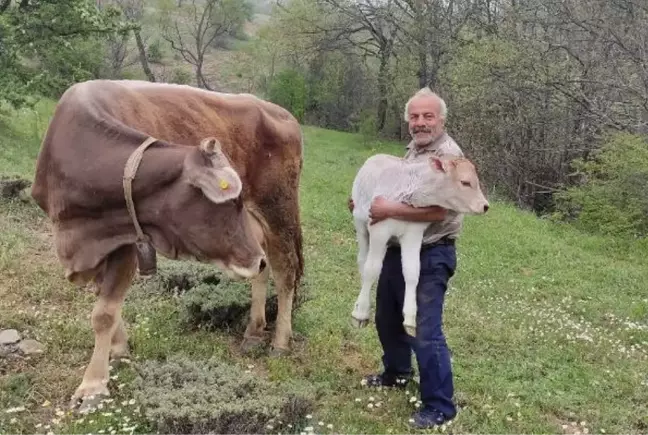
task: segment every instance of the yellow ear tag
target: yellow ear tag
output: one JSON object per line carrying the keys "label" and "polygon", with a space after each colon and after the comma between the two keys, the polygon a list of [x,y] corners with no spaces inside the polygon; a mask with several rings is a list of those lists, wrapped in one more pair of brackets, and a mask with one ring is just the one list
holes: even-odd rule
{"label": "yellow ear tag", "polygon": [[222,181],[221,179],[219,185],[222,190],[226,190],[229,186],[229,183],[225,180],[223,179]]}

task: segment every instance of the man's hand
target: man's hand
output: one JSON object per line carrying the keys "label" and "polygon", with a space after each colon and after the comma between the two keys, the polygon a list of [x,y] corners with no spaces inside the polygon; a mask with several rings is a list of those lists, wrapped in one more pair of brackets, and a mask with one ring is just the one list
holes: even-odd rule
{"label": "man's hand", "polygon": [[352,198],[349,198],[348,201],[348,207],[350,212],[352,213],[354,209],[354,202]]}
{"label": "man's hand", "polygon": [[383,220],[393,216],[393,212],[395,205],[399,204],[394,202],[386,199],[378,195],[372,202],[369,212],[369,216],[371,220],[370,225],[377,223]]}

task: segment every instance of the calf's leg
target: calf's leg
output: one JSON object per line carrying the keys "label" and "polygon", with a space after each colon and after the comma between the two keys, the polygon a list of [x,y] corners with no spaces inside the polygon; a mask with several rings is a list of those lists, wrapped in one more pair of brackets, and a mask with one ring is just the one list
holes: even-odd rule
{"label": "calf's leg", "polygon": [[356,231],[356,236],[358,245],[357,262],[360,276],[362,276],[369,248],[369,234],[367,226],[368,222],[363,219],[355,218],[354,223]]}
{"label": "calf's leg", "polygon": [[371,303],[371,289],[374,283],[378,279],[386,252],[388,239],[391,235],[388,221],[383,221],[373,225],[369,232],[369,247],[368,252],[361,275],[362,277],[362,285],[352,313],[352,323],[357,327],[363,327],[367,325],[369,319]]}
{"label": "calf's leg", "polygon": [[416,337],[416,323],[417,309],[416,292],[418,284],[420,271],[420,251],[423,234],[425,227],[420,225],[413,224],[408,226],[405,232],[400,238],[402,267],[405,284],[405,291],[403,307],[403,325],[407,333],[411,336]]}
{"label": "calf's leg", "polygon": [[110,395],[107,386],[109,374],[109,358],[112,345],[115,339],[119,345],[125,337],[121,317],[121,308],[127,292],[135,273],[137,264],[136,257],[136,250],[134,245],[128,245],[115,250],[105,261],[105,266],[95,279],[98,290],[98,297],[92,313],[92,326],[94,331],[95,339],[93,354],[84,374],[83,380],[73,395],[70,403],[71,407],[76,407],[81,399],[80,411],[85,411],[93,405],[97,396]]}

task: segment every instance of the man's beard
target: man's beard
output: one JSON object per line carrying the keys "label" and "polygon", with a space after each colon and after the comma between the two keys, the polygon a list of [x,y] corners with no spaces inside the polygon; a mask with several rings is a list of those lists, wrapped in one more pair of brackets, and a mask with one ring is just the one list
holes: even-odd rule
{"label": "man's beard", "polygon": [[[414,140],[417,145],[426,145],[433,142],[440,137],[443,132],[442,128],[434,129],[427,127],[415,127],[410,130],[410,134]],[[431,135],[425,138],[420,138],[418,139],[414,136],[419,133],[423,133]],[[423,140],[425,142],[419,142]]]}

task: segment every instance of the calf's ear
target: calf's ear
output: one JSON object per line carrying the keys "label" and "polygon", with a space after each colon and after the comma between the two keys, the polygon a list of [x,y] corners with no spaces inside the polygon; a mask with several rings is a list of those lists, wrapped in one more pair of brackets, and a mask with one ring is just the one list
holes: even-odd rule
{"label": "calf's ear", "polygon": [[443,160],[436,156],[431,156],[429,159],[431,167],[435,169],[442,172],[447,172],[448,167],[447,162],[443,161]]}

